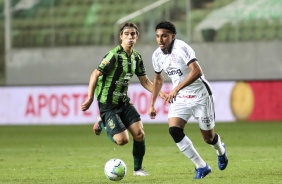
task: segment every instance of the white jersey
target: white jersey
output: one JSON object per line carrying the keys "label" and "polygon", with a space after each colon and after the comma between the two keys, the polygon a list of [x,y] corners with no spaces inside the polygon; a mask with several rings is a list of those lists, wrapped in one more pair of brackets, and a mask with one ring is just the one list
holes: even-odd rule
{"label": "white jersey", "polygon": [[[155,50],[152,56],[152,60],[154,69],[156,73],[160,73],[163,71],[170,77],[173,84],[173,89],[186,78],[190,71],[187,65],[192,62],[197,61],[194,50],[187,44],[181,40],[175,39],[171,49],[171,53],[165,55],[162,50],[159,48]],[[212,95],[212,92],[209,83],[205,79],[203,75],[191,84],[180,90],[177,96],[181,98],[182,97],[189,96],[191,95],[196,97],[196,99],[200,99]]]}

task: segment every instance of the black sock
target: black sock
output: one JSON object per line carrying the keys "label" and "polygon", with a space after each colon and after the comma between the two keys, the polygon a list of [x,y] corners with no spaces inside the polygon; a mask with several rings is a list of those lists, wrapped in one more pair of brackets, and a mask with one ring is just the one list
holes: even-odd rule
{"label": "black sock", "polygon": [[134,140],[133,145],[133,153],[132,151],[134,162],[134,171],[136,171],[142,168],[143,156],[144,158],[146,146],[145,145],[145,140],[141,141],[143,142],[138,142]]}

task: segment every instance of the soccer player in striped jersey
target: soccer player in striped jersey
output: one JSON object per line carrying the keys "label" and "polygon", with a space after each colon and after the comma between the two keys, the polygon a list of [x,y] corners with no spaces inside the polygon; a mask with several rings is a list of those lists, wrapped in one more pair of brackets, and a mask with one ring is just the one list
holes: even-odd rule
{"label": "soccer player in striped jersey", "polygon": [[203,72],[192,48],[185,42],[176,38],[176,27],[170,22],[165,21],[158,23],[155,29],[156,35],[156,40],[159,46],[152,55],[152,61],[155,72],[154,81],[153,80],[154,85],[151,103],[148,113],[151,118],[154,119],[156,115],[156,111],[154,105],[158,94],[162,87],[164,79],[161,73],[163,70],[172,81],[173,88],[165,100],[170,103],[169,113],[168,114],[169,132],[178,147],[196,166],[196,175],[193,179],[201,179],[211,172],[211,168],[200,156],[194,147],[192,141],[184,133],[184,128],[190,117],[192,116],[199,121],[198,122],[204,141],[212,146],[216,151],[218,158],[218,166],[220,170],[224,170],[228,164],[228,160],[224,143],[222,143],[219,135],[214,131],[215,123],[215,111],[212,90],[208,82],[205,78]]}
{"label": "soccer player in striped jersey", "polygon": [[[97,99],[100,112],[101,120],[95,123],[93,129],[98,136],[103,128],[111,140],[118,145],[126,145],[129,141],[128,130],[133,137],[133,148],[134,170],[133,174],[140,176],[147,176],[148,174],[142,167],[143,158],[145,154],[145,135],[143,125],[139,114],[135,108],[130,102],[130,99],[127,95],[128,88],[130,81],[134,74],[137,76],[142,86],[152,93],[153,85],[147,76],[146,73],[141,55],[133,48],[138,38],[139,34],[137,26],[132,23],[125,23],[121,28],[119,33],[121,44],[108,52],[103,58],[97,69],[94,70],[90,78],[88,89],[88,99],[81,104],[81,110],[85,111],[91,106],[94,96],[94,92]],[[165,93],[160,92],[162,98]]]}

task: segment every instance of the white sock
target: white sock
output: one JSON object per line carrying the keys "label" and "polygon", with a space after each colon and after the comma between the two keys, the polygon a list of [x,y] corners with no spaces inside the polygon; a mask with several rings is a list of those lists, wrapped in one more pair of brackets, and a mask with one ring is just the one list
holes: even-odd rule
{"label": "white sock", "polygon": [[219,134],[218,137],[218,142],[216,144],[212,145],[211,145],[216,151],[217,155],[221,156],[225,153],[225,149],[222,145],[222,144]]}
{"label": "white sock", "polygon": [[190,139],[186,136],[178,143],[176,143],[176,144],[181,152],[182,152],[195,164],[197,168],[202,168],[206,166],[206,164],[202,158],[200,156],[194,147],[193,144]]}

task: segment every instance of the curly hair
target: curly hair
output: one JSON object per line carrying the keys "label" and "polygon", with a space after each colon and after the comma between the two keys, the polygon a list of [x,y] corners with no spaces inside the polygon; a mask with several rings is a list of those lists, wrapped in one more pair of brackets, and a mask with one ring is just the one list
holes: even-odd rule
{"label": "curly hair", "polygon": [[163,21],[159,23],[158,23],[155,28],[155,32],[157,29],[166,29],[170,31],[174,34],[178,33],[176,32],[176,28],[174,24],[168,21]]}

